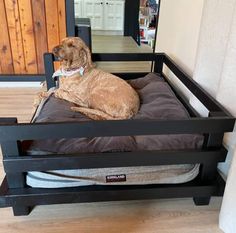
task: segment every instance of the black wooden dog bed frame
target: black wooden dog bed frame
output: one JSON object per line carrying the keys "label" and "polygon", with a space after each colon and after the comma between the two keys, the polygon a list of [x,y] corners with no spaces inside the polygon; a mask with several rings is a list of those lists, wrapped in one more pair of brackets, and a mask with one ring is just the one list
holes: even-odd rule
{"label": "black wooden dog bed frame", "polygon": [[[104,201],[150,199],[161,198],[173,198],[192,197],[196,205],[205,205],[209,204],[211,196],[223,196],[225,183],[217,171],[217,163],[225,161],[227,151],[222,144],[224,132],[232,132],[235,120],[222,106],[187,75],[165,54],[147,54],[93,54],[93,61],[153,61],[153,72],[159,73],[165,78],[163,71],[163,65],[167,66],[176,76],[204,105],[209,111],[209,117],[201,118],[185,99],[181,93],[169,82],[174,91],[191,115],[191,119],[181,120],[134,120],[112,121],[96,121],[73,123],[17,123],[17,118],[0,118],[0,140],[3,156],[3,163],[6,175],[0,189],[0,207],[12,207],[15,216],[28,215],[33,206],[63,203],[75,203]],[[93,186],[51,189],[33,188],[27,186],[25,173],[29,171],[38,171],[70,169],[117,167],[180,164],[197,164],[201,164],[200,174],[194,180],[183,184],[134,185],[130,186]],[[148,135],[167,134],[185,134],[204,134],[204,144],[202,149],[194,150],[170,151],[152,151],[80,154],[64,155],[44,155],[28,156],[21,152],[21,140],[59,138],[114,136]],[[55,86],[55,81],[51,78],[54,71],[53,64],[56,58],[48,52],[44,57],[46,74],[39,76],[28,76],[28,78],[46,79],[48,88]],[[125,79],[138,78],[148,73],[120,73],[115,74]],[[20,80],[20,76],[14,75],[8,79]]]}

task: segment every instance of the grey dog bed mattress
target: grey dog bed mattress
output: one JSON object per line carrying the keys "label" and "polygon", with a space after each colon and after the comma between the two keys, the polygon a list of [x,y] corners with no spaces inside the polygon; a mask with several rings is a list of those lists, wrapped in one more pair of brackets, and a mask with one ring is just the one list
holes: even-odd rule
{"label": "grey dog bed mattress", "polygon": [[[103,168],[95,169],[60,170],[54,171],[28,172],[27,177],[27,184],[32,187],[51,188],[69,187],[89,185],[120,185],[143,184],[156,184],[179,183],[187,182],[193,179],[198,175],[199,169],[199,164],[184,164],[182,165],[176,165],[133,167]],[[61,154],[103,152],[122,152],[137,151],[160,150],[175,150],[198,149],[202,147],[203,139],[203,135],[181,134],[176,135],[129,136],[109,137],[81,138],[28,141],[23,142],[24,147],[28,154]],[[158,120],[163,119],[185,119],[189,118],[189,114],[173,92],[168,84],[160,77],[157,74],[151,73],[144,77],[128,81],[138,93],[140,98],[141,104],[139,111],[133,119],[154,119]],[[70,107],[75,105],[73,104],[56,98],[52,95],[45,100],[40,105],[34,117],[33,122],[65,122],[86,121],[90,120],[85,116],[77,112],[70,111]]]}

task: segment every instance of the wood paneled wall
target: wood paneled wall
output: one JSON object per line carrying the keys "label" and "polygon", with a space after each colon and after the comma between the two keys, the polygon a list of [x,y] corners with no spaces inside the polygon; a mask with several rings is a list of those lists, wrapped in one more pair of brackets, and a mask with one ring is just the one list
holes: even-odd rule
{"label": "wood paneled wall", "polygon": [[0,74],[39,74],[44,73],[43,58],[43,52],[51,51],[54,46],[58,44],[60,40],[66,36],[65,4],[65,0],[0,0]]}

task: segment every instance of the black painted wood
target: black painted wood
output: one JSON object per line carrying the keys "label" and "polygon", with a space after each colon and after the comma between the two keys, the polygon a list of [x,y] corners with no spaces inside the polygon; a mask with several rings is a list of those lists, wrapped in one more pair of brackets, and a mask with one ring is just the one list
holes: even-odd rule
{"label": "black painted wood", "polygon": [[[217,176],[217,166],[218,162],[213,160],[212,162],[208,161],[204,162],[201,166],[200,175],[203,182],[210,182],[215,180]],[[210,133],[212,134],[208,134],[206,138],[207,138],[206,143],[204,146],[205,148],[210,149],[216,149],[221,147],[222,145],[224,134],[225,133]],[[205,205],[209,204],[211,197],[212,196],[198,196],[193,198],[195,204],[198,205]],[[213,117],[222,116],[222,112],[210,112],[209,115],[209,117]]]}
{"label": "black painted wood", "polygon": [[210,196],[206,197],[194,197],[193,200],[196,206],[198,206],[209,205],[211,197],[210,199]]}
{"label": "black painted wood", "polygon": [[52,77],[54,72],[55,72],[54,67],[54,55],[50,53],[45,53],[44,55],[44,59],[45,75],[47,87],[47,91],[48,90],[51,88],[56,86],[56,82],[55,81]]}
{"label": "black painted wood", "polygon": [[139,78],[143,77],[149,73],[111,73],[125,80],[127,80]]}
{"label": "black painted wood", "polygon": [[[160,8],[162,0],[159,0],[158,8],[157,12],[158,16],[157,14],[156,24],[155,37],[156,38],[157,38],[157,34],[159,30],[159,17],[160,19],[159,15],[160,17],[161,6]],[[153,52],[155,53],[156,46],[157,42],[157,39],[154,40]]]}
{"label": "black painted wood", "polygon": [[124,26],[124,36],[130,36],[139,44],[140,44],[139,33],[139,14],[140,0],[126,0],[125,3],[125,7]]}
{"label": "black painted wood", "polygon": [[[209,162],[209,161],[203,165],[202,170],[202,179],[206,181],[211,181],[215,179],[217,172],[217,161],[213,162]],[[205,148],[210,149],[214,149],[221,148],[223,140],[224,134],[225,133],[210,133],[209,135],[208,133],[206,145],[204,145]],[[222,114],[223,113],[213,112],[215,113],[211,112],[209,114],[209,118],[214,117],[221,116]]]}
{"label": "black painted wood", "polygon": [[97,62],[106,61],[106,62],[110,61],[114,62],[115,61],[122,61],[120,62],[129,61],[154,61],[159,58],[161,59],[162,55],[163,55],[162,53],[158,54],[150,53],[93,53],[92,56],[92,60]]}
{"label": "black painted wood", "polygon": [[217,184],[218,190],[217,189],[218,196],[223,196],[224,194],[225,187],[226,183],[225,180],[220,176],[222,175],[217,175],[216,179],[215,179],[218,185]]}
{"label": "black painted wood", "polygon": [[13,208],[13,212],[14,216],[24,216],[29,215],[29,214],[31,211],[32,210],[31,207],[27,206],[27,203],[26,203],[23,205],[22,205],[19,203],[15,204],[14,204],[12,208]]}
{"label": "black painted wood", "polygon": [[69,155],[47,155],[39,156],[41,155],[14,157],[4,157],[4,167],[6,172],[10,174],[12,171],[17,172],[36,171],[49,170],[70,169],[100,168],[111,167],[136,166],[149,166],[158,165],[181,164],[187,164],[202,163],[211,164],[225,161],[227,150],[223,147],[219,150],[200,150],[178,151],[150,151],[124,152],[102,153],[75,154]]}
{"label": "black painted wood", "polygon": [[218,102],[209,94],[195,81],[187,74],[183,71],[181,69],[169,56],[165,55],[164,64],[168,66],[168,67],[178,78],[192,93],[192,94],[196,96],[207,109],[212,112],[224,112],[225,114],[226,115],[231,116],[231,114]]}
{"label": "black painted wood", "polygon": [[6,74],[4,75],[0,74],[0,82],[41,82],[45,81],[45,75],[43,74],[34,75],[29,74],[19,75],[20,74],[14,75],[9,75],[11,74],[7,75]]}
{"label": "black painted wood", "polygon": [[197,178],[196,180],[183,184],[177,184],[155,185],[143,185],[121,186],[99,186],[97,185],[93,186],[69,188],[53,189],[28,188],[18,189],[7,189],[7,192],[5,194],[5,206],[11,206],[13,202],[17,205],[31,205],[29,206],[42,205],[64,203],[74,203],[106,201],[136,200],[144,199],[165,198],[176,198],[191,197],[199,195],[204,196],[218,196],[218,184],[217,182],[206,184],[200,183]]}
{"label": "black painted wood", "polygon": [[15,117],[7,117],[9,118],[0,117],[0,124],[3,124],[1,125],[6,124],[17,124],[17,118]]}
{"label": "black painted wood", "polygon": [[[1,148],[3,156],[3,160],[6,157],[10,158],[13,156],[15,156],[15,158],[20,156],[19,145],[18,147],[18,142],[13,140],[8,140],[10,141],[2,142],[1,143]],[[7,179],[9,186],[9,187],[14,188],[24,187],[24,177],[22,173],[17,173],[13,170],[11,174],[8,174],[7,172]],[[9,118],[7,123],[12,123],[15,124],[17,123],[17,119],[13,117],[11,122]]]}
{"label": "black painted wood", "polygon": [[[25,186],[25,176],[23,172],[18,172],[13,170],[12,169],[11,173],[6,173],[6,177],[8,185],[9,188],[12,189],[24,188]],[[18,144],[16,141],[9,141],[1,144],[3,159],[6,157],[10,158],[13,155],[19,157],[20,157],[20,154]],[[28,215],[30,212],[29,206],[20,204],[21,205],[16,205],[15,202],[12,206],[14,216]]]}
{"label": "black painted wood", "polygon": [[66,30],[68,38],[70,36],[74,37],[75,35],[75,15],[74,4],[74,0],[67,0],[65,1],[66,19]]}
{"label": "black painted wood", "polygon": [[[6,173],[6,177],[8,185],[8,187],[12,189],[23,188],[25,187],[25,176],[23,172],[20,172],[14,170],[14,169],[10,172],[12,173]],[[19,143],[18,141],[14,141],[10,140],[12,141],[3,142],[3,144],[1,141],[1,146],[3,157],[3,161],[5,157],[11,158],[13,156],[16,158],[20,158],[20,154]],[[16,216],[23,215],[28,215],[29,213],[29,209],[27,206],[21,205],[17,205],[13,204],[12,206],[14,215]],[[12,118],[12,122],[11,123],[15,124],[17,123],[17,119],[16,118]]]}
{"label": "black painted wood", "polygon": [[[206,138],[205,145],[203,145],[207,148],[220,148],[221,146],[223,141],[224,133],[210,133],[212,134],[208,134]],[[223,114],[223,112],[209,112],[209,118],[214,117],[221,117]]]}
{"label": "black painted wood", "polygon": [[11,140],[21,140],[55,138],[91,137],[106,136],[122,136],[145,135],[181,134],[188,133],[192,134],[195,133],[216,133],[231,132],[234,127],[235,118],[192,118],[194,119],[176,120],[138,120],[104,121],[69,122],[65,123],[64,122],[52,123],[31,123],[25,124],[25,123],[14,125],[0,125],[0,142]]}
{"label": "black painted wood", "polygon": [[[165,53],[124,53],[93,53],[91,54],[93,62],[97,61],[102,62],[100,61],[108,62],[121,61],[121,62],[128,61],[132,61],[130,62],[137,61],[156,61],[156,59],[161,59],[162,56],[166,57]],[[47,54],[52,56],[53,60],[54,61],[58,61],[58,58],[56,57],[51,53],[45,53],[47,56]]]}
{"label": "black painted wood", "polygon": [[156,56],[154,66],[154,72],[159,74],[162,75],[163,67],[163,63],[165,58],[165,54],[156,54]]}
{"label": "black painted wood", "polygon": [[8,207],[12,207],[11,206],[8,202],[7,204],[7,201],[5,196],[8,191],[9,188],[8,185],[6,176],[5,176],[1,184],[0,189],[0,208]]}

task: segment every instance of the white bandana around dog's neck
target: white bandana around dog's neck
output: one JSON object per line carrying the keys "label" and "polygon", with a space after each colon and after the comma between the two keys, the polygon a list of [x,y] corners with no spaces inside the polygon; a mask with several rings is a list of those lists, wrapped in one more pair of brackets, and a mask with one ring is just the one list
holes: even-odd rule
{"label": "white bandana around dog's neck", "polygon": [[64,77],[68,77],[73,75],[77,73],[80,73],[81,76],[85,75],[84,74],[84,68],[82,67],[78,68],[80,69],[76,69],[68,71],[67,71],[62,68],[61,68],[54,72],[53,76],[52,77],[52,78],[64,76]]}

